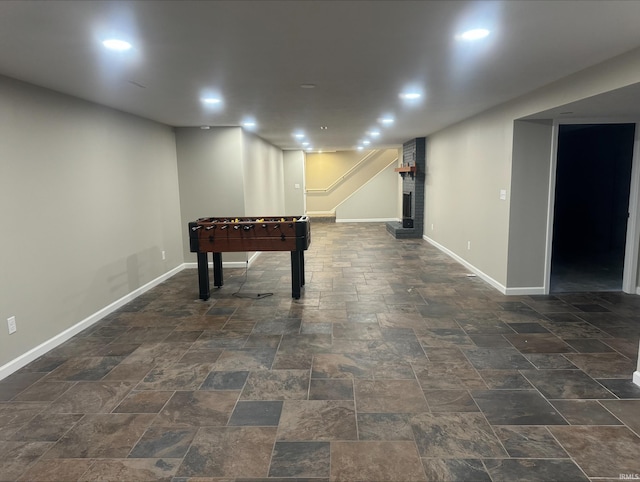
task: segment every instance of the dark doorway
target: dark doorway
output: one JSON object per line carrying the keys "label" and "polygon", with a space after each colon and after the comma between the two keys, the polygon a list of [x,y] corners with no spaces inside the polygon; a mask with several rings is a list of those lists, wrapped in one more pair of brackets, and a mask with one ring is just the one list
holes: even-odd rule
{"label": "dark doorway", "polygon": [[561,125],[559,131],[552,250],[551,279],[550,292],[585,291],[621,291],[622,285],[635,125],[631,124]]}

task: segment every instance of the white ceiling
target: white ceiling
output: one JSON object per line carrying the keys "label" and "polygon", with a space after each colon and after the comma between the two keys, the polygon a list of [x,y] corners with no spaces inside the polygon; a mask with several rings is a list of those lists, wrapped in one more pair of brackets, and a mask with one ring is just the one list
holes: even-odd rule
{"label": "white ceiling", "polygon": [[[382,133],[376,145],[398,145],[414,137],[425,136],[455,122],[609,58],[640,47],[640,1],[551,0],[483,2],[451,1],[14,1],[0,1],[0,74],[12,77],[148,118],[172,126],[239,125],[247,115],[257,119],[257,135],[284,149],[300,147],[292,132],[301,128],[316,149],[353,149],[370,129],[378,126]],[[101,45],[103,38],[121,36],[132,42],[135,49],[126,53],[107,52]],[[463,30],[480,27],[491,29],[491,36],[475,43],[461,42],[454,37]],[[397,95],[410,85],[422,90],[425,98],[413,106],[404,105]],[[205,108],[198,99],[208,91],[221,95],[225,102],[218,108]],[[392,114],[397,121],[391,128],[382,128],[376,121],[384,114]],[[301,89],[303,83],[317,84],[315,89]]]}

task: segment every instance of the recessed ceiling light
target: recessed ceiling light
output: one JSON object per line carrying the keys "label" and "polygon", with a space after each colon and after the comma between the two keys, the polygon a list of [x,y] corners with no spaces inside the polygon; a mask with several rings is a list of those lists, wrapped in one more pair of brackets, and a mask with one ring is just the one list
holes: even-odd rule
{"label": "recessed ceiling light", "polygon": [[211,105],[219,104],[221,101],[221,99],[213,97],[204,97],[206,98],[201,98],[201,100],[204,104]]}
{"label": "recessed ceiling light", "polygon": [[251,128],[256,127],[256,123],[253,121],[247,121],[243,122],[243,127],[247,128]]}
{"label": "recessed ceiling light", "polygon": [[488,36],[491,32],[487,29],[480,28],[478,29],[472,29],[464,32],[458,36],[459,39],[471,41],[475,40],[479,40]]}
{"label": "recessed ceiling light", "polygon": [[320,129],[323,130],[328,130],[328,126],[320,126]]}
{"label": "recessed ceiling light", "polygon": [[304,133],[302,133],[298,132],[293,134],[295,138],[299,139],[303,139],[305,137]]}
{"label": "recessed ceiling light", "polygon": [[404,100],[416,100],[421,98],[421,94],[417,92],[404,92],[406,93],[401,93],[400,92],[399,97]]}
{"label": "recessed ceiling light", "polygon": [[383,117],[379,119],[378,118],[379,122],[385,125],[389,125],[394,123],[394,119],[391,117],[386,116],[388,117]]}
{"label": "recessed ceiling light", "polygon": [[300,85],[301,88],[306,89],[313,89],[317,87],[317,85],[312,83],[304,83]]}
{"label": "recessed ceiling light", "polygon": [[205,126],[200,126],[200,129],[205,130],[209,130],[210,128],[210,126],[209,126],[203,125]]}
{"label": "recessed ceiling light", "polygon": [[361,144],[365,145],[369,145],[371,142],[369,140],[365,140],[361,142],[363,143]]}
{"label": "recessed ceiling light", "polygon": [[123,40],[117,39],[107,39],[102,42],[103,46],[111,50],[118,51],[126,51],[131,49],[132,47],[131,43]]}
{"label": "recessed ceiling light", "polygon": [[359,151],[363,150],[364,149],[363,146],[358,146],[357,149]]}
{"label": "recessed ceiling light", "polygon": [[372,137],[376,137],[380,136],[380,133],[381,132],[373,130],[375,131],[369,131],[367,134]]}
{"label": "recessed ceiling light", "polygon": [[302,145],[305,146],[309,146],[310,143],[305,141],[306,142],[302,142]]}

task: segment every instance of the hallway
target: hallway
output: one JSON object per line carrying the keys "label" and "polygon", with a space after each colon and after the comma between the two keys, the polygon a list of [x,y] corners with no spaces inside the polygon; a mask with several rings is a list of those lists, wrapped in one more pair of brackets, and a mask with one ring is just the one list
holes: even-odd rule
{"label": "hallway", "polygon": [[[313,223],[311,248],[306,253],[306,285],[299,301],[291,298],[289,253],[263,253],[248,270],[225,269],[225,285],[206,302],[198,300],[197,270],[186,269],[0,383],[0,479],[32,481],[159,480],[175,481],[399,481],[587,481],[640,473],[640,388],[630,381],[636,365],[640,332],[640,297],[616,293],[563,293],[552,296],[504,296],[422,239],[395,240],[387,233],[383,223]],[[259,292],[274,295],[254,299]]]}

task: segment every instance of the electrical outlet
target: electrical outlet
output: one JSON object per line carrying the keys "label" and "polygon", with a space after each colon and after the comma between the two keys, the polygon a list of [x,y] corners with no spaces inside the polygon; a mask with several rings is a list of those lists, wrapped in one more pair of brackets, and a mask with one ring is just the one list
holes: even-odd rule
{"label": "electrical outlet", "polygon": [[166,260],[166,252],[164,251],[162,251],[162,260]]}
{"label": "electrical outlet", "polygon": [[469,240],[467,244],[467,249],[470,250],[471,248],[471,243]]}
{"label": "electrical outlet", "polygon": [[17,331],[16,320],[15,316],[13,316],[7,319],[8,326],[8,330],[9,334],[12,334],[16,332]]}

